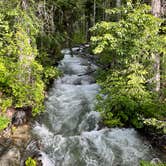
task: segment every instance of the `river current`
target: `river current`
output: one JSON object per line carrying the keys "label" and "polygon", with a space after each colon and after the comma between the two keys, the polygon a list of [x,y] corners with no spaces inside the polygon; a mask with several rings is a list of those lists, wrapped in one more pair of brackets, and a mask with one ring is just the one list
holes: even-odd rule
{"label": "river current", "polygon": [[[48,98],[45,103],[47,109],[47,113],[43,118],[41,123],[37,123],[33,130],[33,131],[42,141],[43,146],[42,161],[44,166],[138,166],[141,159],[142,160],[151,160],[156,157],[158,157],[155,151],[151,146],[146,139],[142,137],[132,128],[126,129],[115,128],[111,129],[107,128],[99,129],[98,124],[100,120],[100,114],[95,111],[95,97],[99,90],[99,86],[96,84],[93,76],[87,73],[96,69],[96,66],[87,59],[75,54],[71,56],[70,50],[65,48],[62,52],[64,56],[59,65],[59,69],[63,71],[64,75],[55,81],[49,92]],[[73,51],[81,52],[83,49],[75,47]]]}

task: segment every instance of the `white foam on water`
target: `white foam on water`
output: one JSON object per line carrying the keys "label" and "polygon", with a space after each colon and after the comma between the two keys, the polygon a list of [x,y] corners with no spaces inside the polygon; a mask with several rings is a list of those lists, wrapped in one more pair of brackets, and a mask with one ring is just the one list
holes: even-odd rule
{"label": "white foam on water", "polygon": [[46,153],[42,152],[41,151],[41,155],[40,159],[42,162],[42,166],[55,166],[55,163],[52,161],[50,159]]}

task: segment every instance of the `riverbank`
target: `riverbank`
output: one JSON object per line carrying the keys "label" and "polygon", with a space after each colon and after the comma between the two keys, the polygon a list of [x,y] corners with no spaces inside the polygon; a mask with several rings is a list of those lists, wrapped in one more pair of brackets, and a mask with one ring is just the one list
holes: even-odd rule
{"label": "riverbank", "polygon": [[34,162],[35,160],[38,166],[42,165],[41,164],[41,161],[39,159],[40,155],[41,144],[40,146],[40,141],[33,136],[32,131],[34,120],[30,114],[31,114],[31,110],[29,107],[13,109],[15,108],[9,108],[6,112],[6,116],[10,119],[10,123],[9,123],[7,128],[0,132],[0,166],[25,166],[25,162],[26,162],[28,158],[34,159]]}

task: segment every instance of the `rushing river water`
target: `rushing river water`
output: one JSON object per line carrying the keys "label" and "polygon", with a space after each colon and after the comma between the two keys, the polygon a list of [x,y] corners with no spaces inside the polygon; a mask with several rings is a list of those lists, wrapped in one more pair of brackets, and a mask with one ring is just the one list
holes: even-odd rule
{"label": "rushing river water", "polygon": [[[59,67],[64,73],[63,77],[56,80],[53,86],[50,90],[48,98],[46,102],[47,111],[47,115],[42,119],[42,123],[38,124],[34,127],[34,132],[41,138],[44,148],[44,152],[42,152],[42,159],[44,166],[138,166],[140,160],[150,160],[157,157],[155,152],[148,142],[143,138],[133,129],[121,129],[117,128],[111,129],[106,128],[98,130],[98,123],[100,119],[99,113],[95,111],[94,107],[95,103],[95,95],[98,93],[99,87],[95,82],[93,76],[85,75],[88,71],[94,70],[96,66],[90,63],[88,59],[82,58],[77,55],[71,55],[69,49],[65,49],[61,52],[64,54],[64,58],[60,63]],[[79,48],[73,48],[73,51],[77,50]]]}

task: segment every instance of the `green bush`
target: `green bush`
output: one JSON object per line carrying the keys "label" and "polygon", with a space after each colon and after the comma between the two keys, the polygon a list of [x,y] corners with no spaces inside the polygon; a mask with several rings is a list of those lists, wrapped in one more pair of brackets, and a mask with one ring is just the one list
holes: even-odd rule
{"label": "green bush", "polygon": [[140,166],[166,166],[166,164],[162,163],[156,164],[152,164],[148,161],[141,161],[140,164]]}
{"label": "green bush", "polygon": [[111,14],[118,14],[121,16],[118,21],[110,22],[103,21],[97,24],[93,27],[91,29],[93,35],[91,40],[93,51],[99,58],[99,62],[102,67],[98,78],[98,82],[101,87],[100,93],[97,97],[98,102],[97,109],[102,113],[104,124],[111,126],[117,126],[132,125],[140,129],[143,125],[143,117],[149,118],[150,117],[155,117],[160,118],[163,113],[162,109],[158,109],[160,104],[156,94],[151,90],[154,89],[154,85],[149,83],[152,77],[154,77],[154,73],[152,72],[154,64],[154,54],[157,52],[162,54],[165,47],[165,40],[166,38],[159,34],[162,21],[161,19],[157,18],[150,14],[150,7],[144,4],[131,4],[131,1],[128,1],[127,5],[117,9],[112,9],[107,12]]}
{"label": "green bush", "polygon": [[4,116],[1,115],[0,118],[0,131],[4,130],[8,125],[10,121],[9,119]]}
{"label": "green bush", "polygon": [[146,72],[145,72],[140,64],[131,64],[129,69],[124,71],[120,71],[112,72],[112,74],[107,75],[106,80],[104,81],[100,81],[99,83],[101,86],[101,94],[97,97],[98,101],[97,109],[101,112],[103,117],[104,123],[108,125],[108,123],[113,126],[120,125],[120,126],[132,124],[138,128],[142,127],[143,123],[139,120],[140,114],[145,114],[147,110],[142,111],[145,106],[146,105],[150,105],[152,101],[152,97],[150,93],[147,91],[143,85],[144,81],[144,75],[146,75]]}
{"label": "green bush", "polygon": [[29,158],[25,161],[25,165],[28,166],[37,166],[37,164],[35,160],[30,157],[27,157]]}
{"label": "green bush", "polygon": [[44,74],[43,79],[45,83],[45,84],[49,84],[49,81],[56,79],[60,74],[60,72],[57,68],[50,66],[48,66],[44,68]]}
{"label": "green bush", "polygon": [[[42,79],[43,68],[36,60],[38,53],[36,46],[35,38],[38,32],[39,28],[39,23],[31,8],[26,11],[21,9],[21,6],[19,6],[19,1],[15,1],[15,3],[10,3],[4,4],[7,2],[1,2],[0,5],[1,9],[0,20],[0,29],[1,33],[0,38],[0,92],[2,92],[0,103],[0,108],[5,112],[6,108],[12,106],[17,107],[32,106],[34,115],[43,111],[44,91],[44,83]],[[18,17],[24,21],[12,21],[17,20]],[[4,11],[3,9],[3,5],[7,5]]]}

